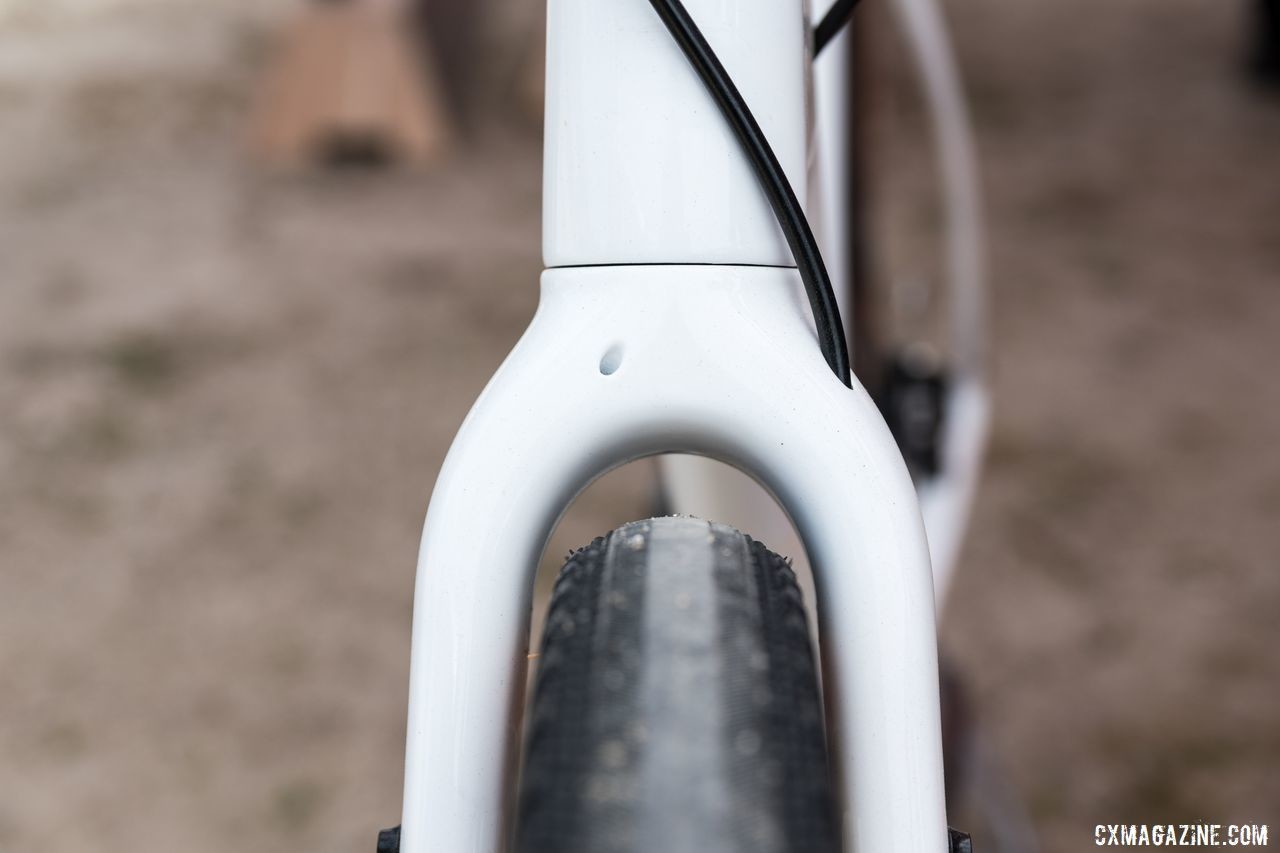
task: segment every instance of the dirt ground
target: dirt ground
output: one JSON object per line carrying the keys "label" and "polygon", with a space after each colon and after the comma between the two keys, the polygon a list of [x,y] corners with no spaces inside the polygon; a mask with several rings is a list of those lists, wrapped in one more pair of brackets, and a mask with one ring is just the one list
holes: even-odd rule
{"label": "dirt ground", "polygon": [[[361,851],[399,814],[413,572],[422,512],[452,432],[535,308],[539,255],[540,154],[537,128],[498,122],[437,172],[266,177],[245,158],[246,114],[287,4],[182,0],[0,1],[0,851]],[[1241,7],[1184,0],[971,0],[948,4],[979,127],[990,213],[998,407],[989,471],[943,629],[943,650],[968,677],[982,723],[1026,797],[1049,853],[1091,847],[1094,823],[1157,820],[1280,824],[1280,525],[1280,466],[1272,443],[1280,430],[1280,294],[1280,103],[1248,89],[1239,73]],[[649,510],[649,471],[641,466],[608,478],[567,519],[552,554]],[[885,169],[886,207],[908,233],[885,240],[897,253],[930,230],[926,147],[903,139]]]}

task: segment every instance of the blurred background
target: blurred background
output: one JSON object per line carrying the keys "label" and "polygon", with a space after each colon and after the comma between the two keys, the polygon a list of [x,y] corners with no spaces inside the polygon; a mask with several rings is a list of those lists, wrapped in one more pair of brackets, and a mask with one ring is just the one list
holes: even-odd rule
{"label": "blurred background", "polygon": [[[534,313],[540,262],[542,3],[429,0],[396,25],[375,6],[266,0],[0,0],[0,851],[371,851],[377,828],[399,821],[412,589],[421,519],[442,458],[467,409]],[[1260,3],[1187,0],[947,0],[977,127],[991,230],[996,418],[986,480],[942,629],[944,655],[964,674],[983,736],[994,744],[1049,853],[1089,847],[1097,822],[1280,822],[1280,467],[1273,443],[1280,432],[1280,105],[1253,40]],[[861,12],[873,75],[874,233],[896,281],[931,276],[938,227],[929,142],[913,77],[884,11],[869,1]],[[551,544],[553,557],[653,508],[652,468],[641,463],[607,476],[576,504]]]}

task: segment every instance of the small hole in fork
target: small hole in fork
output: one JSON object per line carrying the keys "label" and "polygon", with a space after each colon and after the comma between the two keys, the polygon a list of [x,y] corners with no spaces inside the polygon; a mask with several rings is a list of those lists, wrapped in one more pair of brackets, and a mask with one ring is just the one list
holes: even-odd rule
{"label": "small hole in fork", "polygon": [[607,350],[602,357],[599,364],[599,370],[602,375],[608,376],[614,374],[620,368],[623,357],[623,351],[621,345],[614,345]]}

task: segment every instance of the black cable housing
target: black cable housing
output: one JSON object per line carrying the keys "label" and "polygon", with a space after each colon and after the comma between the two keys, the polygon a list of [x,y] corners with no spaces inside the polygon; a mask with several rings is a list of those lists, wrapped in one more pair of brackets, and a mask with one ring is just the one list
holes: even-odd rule
{"label": "black cable housing", "polygon": [[838,0],[829,10],[814,30],[814,52],[815,58],[835,38],[848,23],[860,0]]}
{"label": "black cable housing", "polygon": [[747,155],[773,210],[794,257],[814,315],[820,347],[829,366],[844,385],[851,386],[850,365],[846,340],[830,278],[822,259],[817,242],[791,185],[768,141],[738,89],[680,0],[649,0],[652,5],[713,97]]}

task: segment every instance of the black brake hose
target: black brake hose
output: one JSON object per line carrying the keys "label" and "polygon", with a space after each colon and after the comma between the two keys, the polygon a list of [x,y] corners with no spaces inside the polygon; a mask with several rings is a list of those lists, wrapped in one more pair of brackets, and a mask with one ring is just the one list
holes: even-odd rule
{"label": "black brake hose", "polygon": [[814,30],[814,52],[815,58],[834,39],[847,24],[860,0],[838,0],[829,10]]}
{"label": "black brake hose", "polygon": [[713,97],[747,155],[773,210],[796,262],[815,320],[820,347],[829,366],[843,385],[852,386],[847,345],[831,282],[812,231],[790,183],[768,141],[739,91],[680,0],[650,0],[652,5]]}

